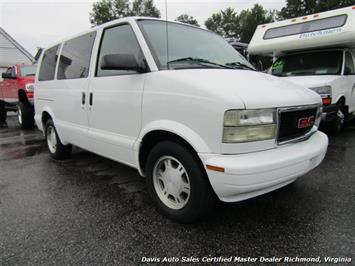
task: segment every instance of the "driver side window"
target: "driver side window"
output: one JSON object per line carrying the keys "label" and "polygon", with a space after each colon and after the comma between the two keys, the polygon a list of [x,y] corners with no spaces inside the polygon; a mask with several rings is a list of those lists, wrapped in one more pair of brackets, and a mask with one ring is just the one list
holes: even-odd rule
{"label": "driver side window", "polygon": [[126,70],[104,70],[100,68],[102,59],[105,55],[112,54],[130,54],[136,57],[137,62],[142,62],[143,58],[144,58],[137,40],[135,35],[130,25],[126,24],[116,26],[105,29],[103,35],[99,52],[98,57],[99,58],[96,73],[96,77],[105,76],[111,76],[127,74],[136,74],[136,71]]}
{"label": "driver side window", "polygon": [[354,64],[352,56],[350,52],[346,52],[345,57],[345,64],[344,73],[351,74],[355,74],[355,71]]}

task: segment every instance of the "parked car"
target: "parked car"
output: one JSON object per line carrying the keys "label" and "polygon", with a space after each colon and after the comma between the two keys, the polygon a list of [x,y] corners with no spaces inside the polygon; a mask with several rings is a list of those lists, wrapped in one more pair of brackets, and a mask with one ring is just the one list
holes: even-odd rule
{"label": "parked car", "polygon": [[34,82],[34,78],[36,71],[36,65],[29,65],[17,64],[13,66],[8,68],[6,72],[2,73],[2,77],[3,79],[0,83],[0,100],[5,101],[5,107],[6,111],[17,111],[18,117],[18,121],[20,125],[23,129],[30,128],[34,127],[34,111],[33,102]]}
{"label": "parked car", "polygon": [[181,222],[192,222],[202,217],[208,211],[216,196],[222,201],[233,202],[250,198],[275,190],[292,182],[320,164],[326,153],[328,142],[327,136],[317,130],[321,114],[321,97],[312,91],[270,75],[256,72],[250,64],[221,37],[207,30],[184,24],[153,19],[136,17],[116,20],[99,26],[55,44],[46,49],[41,57],[35,83],[35,118],[38,128],[44,132],[49,152],[54,159],[64,159],[70,156],[72,144],[138,169],[139,173],[146,177],[148,190],[159,211],[171,219]]}
{"label": "parked car", "polygon": [[270,70],[271,74],[308,88],[320,94],[323,100],[323,122],[332,134],[336,134],[340,132],[346,119],[352,118],[355,113],[355,68],[354,64],[355,48],[355,16],[354,12],[355,6],[330,11],[272,23],[258,26],[248,48],[250,53],[256,55],[267,55],[272,56],[276,59]]}

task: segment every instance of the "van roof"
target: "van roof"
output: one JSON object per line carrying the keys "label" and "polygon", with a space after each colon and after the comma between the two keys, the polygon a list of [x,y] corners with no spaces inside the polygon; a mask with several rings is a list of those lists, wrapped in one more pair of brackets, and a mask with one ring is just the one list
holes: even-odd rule
{"label": "van roof", "polygon": [[248,47],[248,53],[253,54],[271,56],[276,56],[283,53],[305,50],[330,47],[355,48],[355,6],[343,8],[329,11],[290,19],[261,25],[258,26]]}
{"label": "van roof", "polygon": [[193,27],[204,30],[204,29],[201,28],[196,26],[176,21],[170,21],[164,20],[160,18],[149,17],[139,16],[129,16],[131,17],[126,17],[113,20],[99,25],[91,28],[89,29],[67,37],[57,41],[57,42],[53,43],[44,49],[46,50],[68,40],[78,37],[87,33],[89,33],[100,29],[103,28],[109,27],[120,23],[128,22],[133,22],[139,20],[151,20],[167,22],[171,22],[179,24],[181,24]]}

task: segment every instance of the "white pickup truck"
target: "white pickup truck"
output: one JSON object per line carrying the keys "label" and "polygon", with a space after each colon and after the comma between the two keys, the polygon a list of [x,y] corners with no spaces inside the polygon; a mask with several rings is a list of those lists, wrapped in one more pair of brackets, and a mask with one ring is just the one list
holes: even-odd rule
{"label": "white pickup truck", "polygon": [[35,83],[35,119],[39,129],[43,131],[46,138],[49,152],[54,159],[64,159],[70,156],[72,144],[133,167],[146,177],[148,190],[159,211],[168,217],[180,222],[191,222],[202,217],[210,209],[215,198],[228,202],[240,201],[266,193],[291,183],[321,163],[326,153],[328,142],[327,136],[317,130],[321,115],[321,97],[312,91],[276,77],[256,72],[250,64],[221,37],[204,29],[184,24],[155,19],[134,17],[112,21],[56,43],[45,50],[41,57]]}
{"label": "white pickup truck", "polygon": [[338,133],[341,129],[345,120],[355,112],[355,69],[354,65],[355,31],[355,6],[335,10],[263,25],[259,25],[248,48],[249,54],[274,56],[275,61],[270,70],[271,74],[308,88],[320,94],[323,100],[323,122],[334,133]]}

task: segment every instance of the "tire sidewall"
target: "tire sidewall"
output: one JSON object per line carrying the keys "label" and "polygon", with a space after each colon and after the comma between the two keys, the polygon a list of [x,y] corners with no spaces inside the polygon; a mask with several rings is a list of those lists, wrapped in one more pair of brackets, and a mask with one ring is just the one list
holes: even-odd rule
{"label": "tire sidewall", "polygon": [[[50,154],[53,158],[56,158],[58,155],[58,150],[59,140],[58,135],[53,122],[52,120],[48,120],[46,123],[45,128],[45,136],[47,148]],[[48,128],[51,127],[52,127],[55,133],[57,144],[56,150],[53,154],[49,147],[48,140]]]}
{"label": "tire sidewall", "polygon": [[[158,207],[159,210],[165,215],[179,222],[187,223],[196,220],[206,208],[204,205],[210,196],[210,190],[208,184],[208,179],[204,169],[202,169],[195,156],[186,148],[176,143],[168,141],[164,141],[164,142],[157,144],[148,155],[146,172],[147,178],[147,185],[149,193],[154,202]],[[184,207],[178,210],[172,209],[165,205],[160,199],[155,189],[153,179],[153,174],[155,163],[163,156],[170,156],[176,158],[184,167],[189,177],[190,185],[190,198]]]}
{"label": "tire sidewall", "polygon": [[[332,122],[331,124],[330,122],[329,128],[330,134],[336,136],[341,132],[344,126],[345,120],[345,115],[343,105],[344,104],[338,103],[337,104],[336,116]],[[343,121],[342,123],[340,116],[339,118],[338,111],[341,110],[344,116]]]}
{"label": "tire sidewall", "polygon": [[18,118],[18,123],[22,129],[29,129],[34,127],[34,111],[33,106],[30,105],[30,103],[19,102],[18,105],[18,116],[21,115],[21,117],[22,123]]}

